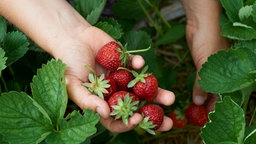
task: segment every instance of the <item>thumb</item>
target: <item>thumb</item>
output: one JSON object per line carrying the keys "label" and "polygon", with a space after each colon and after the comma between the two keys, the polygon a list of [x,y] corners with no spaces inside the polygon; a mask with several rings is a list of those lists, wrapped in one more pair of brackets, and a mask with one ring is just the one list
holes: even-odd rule
{"label": "thumb", "polygon": [[203,105],[207,99],[208,94],[202,89],[200,87],[198,84],[199,76],[197,75],[195,80],[193,89],[192,98],[193,102],[197,105]]}
{"label": "thumb", "polygon": [[205,105],[208,113],[212,111],[213,111],[215,103],[218,97],[215,94],[207,93],[202,89],[199,86],[197,82],[199,79],[199,77],[197,76],[194,84],[193,91],[193,97],[192,95],[193,103],[195,103],[197,105]]}

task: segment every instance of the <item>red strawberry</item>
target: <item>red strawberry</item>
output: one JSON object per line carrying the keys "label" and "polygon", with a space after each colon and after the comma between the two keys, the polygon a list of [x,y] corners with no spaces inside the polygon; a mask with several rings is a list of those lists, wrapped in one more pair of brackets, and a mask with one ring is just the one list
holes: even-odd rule
{"label": "red strawberry", "polygon": [[116,92],[118,87],[117,86],[115,80],[107,76],[106,75],[105,80],[106,80],[110,81],[107,83],[111,86],[107,88],[106,87],[107,93],[102,94],[104,95],[104,100],[108,101],[108,100],[112,94]]}
{"label": "red strawberry", "polygon": [[177,109],[173,110],[170,114],[170,118],[171,118],[173,122],[173,126],[177,128],[184,128],[186,127],[188,122],[185,116],[180,110]]}
{"label": "red strawberry", "polygon": [[116,42],[115,41],[111,41],[103,46],[98,52],[96,56],[96,60],[99,64],[107,69],[112,71],[117,70],[117,68],[122,66],[126,66],[129,60],[129,55],[124,47],[123,47]]}
{"label": "red strawberry", "polygon": [[102,73],[99,77],[93,69],[88,66],[86,66],[87,68],[93,72],[94,73],[89,74],[88,76],[89,82],[87,82],[83,83],[83,86],[86,86],[90,92],[106,100],[108,100],[111,95],[115,92],[117,91],[117,86],[115,82],[112,78],[108,77],[105,77],[104,73],[103,75]]}
{"label": "red strawberry", "polygon": [[146,51],[150,49],[150,47],[145,49],[135,50],[131,51],[127,51],[126,46],[122,46],[121,43],[118,43],[114,41],[111,41],[103,46],[98,52],[96,56],[96,61],[102,66],[111,71],[117,70],[118,68],[124,66],[124,67],[129,66],[130,59],[129,54],[133,53],[142,52]]}
{"label": "red strawberry", "polygon": [[196,105],[192,103],[192,104],[189,105],[185,110],[185,116],[187,117],[188,121],[189,122],[197,126],[204,126],[205,124],[208,120],[208,114],[205,107],[201,105]]}
{"label": "red strawberry", "polygon": [[117,85],[119,90],[126,91],[130,91],[128,87],[128,83],[134,79],[134,77],[129,71],[122,69],[121,69],[114,71],[110,72],[109,77],[111,77],[115,81]]}
{"label": "red strawberry", "polygon": [[146,104],[139,109],[139,113],[142,114],[143,118],[143,119],[139,125],[139,127],[154,135],[155,134],[154,130],[157,130],[161,125],[163,121],[164,115],[164,111],[159,105],[153,104]]}
{"label": "red strawberry", "polygon": [[135,79],[131,81],[128,85],[128,87],[132,87],[132,90],[134,94],[138,96],[140,100],[153,101],[157,95],[158,91],[158,81],[156,77],[154,75],[147,72],[148,66],[146,66],[141,72],[139,75],[136,71],[131,71],[135,78]]}
{"label": "red strawberry", "polygon": [[116,92],[111,96],[107,102],[110,107],[111,111],[110,115],[114,117],[116,118],[114,119],[119,119],[121,118],[123,122],[127,125],[128,123],[128,118],[133,115],[133,112],[138,110],[139,100],[137,96],[132,93],[124,91],[119,91],[117,92]]}

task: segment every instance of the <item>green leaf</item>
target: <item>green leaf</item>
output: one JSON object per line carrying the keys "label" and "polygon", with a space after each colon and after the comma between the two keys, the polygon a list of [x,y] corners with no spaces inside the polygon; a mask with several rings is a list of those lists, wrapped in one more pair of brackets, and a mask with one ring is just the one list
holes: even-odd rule
{"label": "green leaf", "polygon": [[[138,19],[144,17],[145,17],[144,13],[138,3],[137,0],[118,0],[113,4],[112,8],[113,14],[119,18],[124,19]],[[147,9],[149,8],[148,4],[143,0],[142,3],[145,7]]]}
{"label": "green leaf", "polygon": [[3,140],[12,143],[22,143],[26,144],[39,143],[51,132],[52,128],[51,121],[49,117],[42,107],[37,103],[29,96],[25,93],[21,92],[10,92],[8,93],[3,93],[0,97],[0,133],[2,134]]}
{"label": "green leaf", "polygon": [[256,51],[253,51],[255,50],[244,47],[241,48],[233,49],[232,48],[227,51],[219,51],[218,53],[213,55],[209,57],[207,63],[203,64],[202,68],[199,73],[201,80],[198,81],[200,86],[206,91],[208,92],[219,93],[227,93],[242,89],[251,85],[255,82],[256,76],[255,74],[251,73],[250,72],[256,69]]}
{"label": "green leaf", "polygon": [[232,93],[221,94],[221,96],[230,96],[234,102],[235,102],[240,106],[242,106],[244,102],[244,100],[249,98],[251,95],[254,90],[255,92],[256,85],[254,84],[250,86],[234,92]]}
{"label": "green leaf", "polygon": [[109,19],[104,19],[98,22],[95,26],[101,29],[111,36],[113,38],[116,40],[120,39],[121,38],[123,34],[123,30],[122,30],[121,26],[116,20],[108,18]]}
{"label": "green leaf", "polygon": [[5,37],[3,43],[3,47],[1,47],[5,50],[6,54],[6,57],[8,57],[6,64],[7,66],[13,63],[23,56],[27,52],[29,44],[27,37],[22,33],[18,31],[13,31],[15,32],[8,32]]}
{"label": "green leaf", "polygon": [[156,42],[157,47],[159,45],[164,45],[169,44],[178,40],[185,36],[185,24],[180,24],[178,25],[172,25],[172,27],[166,31],[166,32],[163,36],[159,37],[159,38]]}
{"label": "green leaf", "polygon": [[9,144],[8,141],[4,140],[4,138],[2,134],[0,132],[0,143],[3,144]]}
{"label": "green leaf", "polygon": [[253,125],[248,127],[246,127],[246,131],[245,135],[244,144],[255,144],[256,142],[256,124]]}
{"label": "green leaf", "polygon": [[60,60],[57,61],[53,59],[46,64],[42,65],[42,68],[37,71],[37,75],[33,78],[31,86],[33,98],[36,101],[44,108],[50,117],[54,125],[58,124],[59,119],[63,117],[65,112],[68,99],[66,88],[65,80],[64,76],[65,66]]}
{"label": "green leaf", "polygon": [[256,3],[254,3],[252,9],[253,7],[252,13],[253,14],[251,14],[254,22],[256,23]]}
{"label": "green leaf", "polygon": [[[124,42],[123,43],[127,44],[127,48],[128,52],[130,50],[135,50],[144,49],[150,47],[151,43],[151,41],[150,34],[149,36],[146,32],[142,31],[137,31],[133,30],[133,31],[128,32],[124,35],[123,40]],[[136,54],[138,54],[137,52]]]}
{"label": "green leaf", "polygon": [[252,40],[246,41],[241,41],[237,43],[234,43],[232,47],[235,48],[248,47],[246,48],[254,49],[256,44],[256,39]]}
{"label": "green leaf", "polygon": [[238,144],[235,142],[230,141],[226,141],[224,142],[220,142],[217,144]]}
{"label": "green leaf", "polygon": [[106,3],[106,0],[74,0],[72,4],[75,9],[92,25],[96,24],[96,23],[99,19],[104,8]]}
{"label": "green leaf", "polygon": [[221,26],[223,27],[221,27],[222,31],[221,34],[225,37],[232,39],[239,40],[249,40],[256,39],[256,30],[252,27],[241,23],[235,22],[237,23],[227,23]]}
{"label": "green leaf", "polygon": [[251,5],[255,3],[255,0],[244,0],[245,4],[243,5]]}
{"label": "green leaf", "polygon": [[243,20],[249,18],[251,15],[253,10],[253,6],[251,5],[245,5],[247,6],[243,6],[239,11],[239,17],[242,22]]}
{"label": "green leaf", "polygon": [[208,144],[225,143],[231,144],[235,143],[238,144],[242,144],[243,142],[244,135],[245,129],[245,116],[243,111],[242,108],[233,101],[232,101],[230,97],[224,97],[223,101],[215,103],[215,110],[211,113],[209,115],[210,122],[207,123],[203,129],[202,127],[201,134],[202,138],[204,142],[204,143]]}
{"label": "green leaf", "polygon": [[231,22],[237,22],[239,21],[239,17],[238,15],[239,11],[243,6],[243,0],[231,0],[233,1],[227,0],[220,0],[221,4],[225,10],[228,17]]}
{"label": "green leaf", "polygon": [[244,96],[243,96],[241,91],[240,90],[232,93],[229,93],[221,94],[222,97],[230,96],[234,102],[241,106],[243,104],[244,100]]}
{"label": "green leaf", "polygon": [[3,41],[7,31],[7,25],[5,20],[1,15],[0,18],[0,47],[1,45],[1,44]]}
{"label": "green leaf", "polygon": [[96,133],[97,129],[96,130],[96,125],[99,121],[100,118],[98,114],[96,114],[91,110],[84,110],[84,114],[82,115],[78,112],[80,111],[74,111],[68,115],[66,119],[61,119],[60,123],[60,129],[47,137],[46,142],[50,143],[59,144],[75,144],[80,143],[86,140],[86,138]]}
{"label": "green leaf", "polygon": [[3,49],[1,47],[0,49],[0,78],[1,76],[1,71],[5,69],[6,67],[5,63],[6,63],[7,58],[3,56],[5,56],[5,53]]}

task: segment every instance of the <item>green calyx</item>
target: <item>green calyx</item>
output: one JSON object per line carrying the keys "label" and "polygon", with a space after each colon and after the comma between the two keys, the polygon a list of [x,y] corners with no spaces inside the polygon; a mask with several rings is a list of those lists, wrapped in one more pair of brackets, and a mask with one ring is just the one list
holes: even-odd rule
{"label": "green calyx", "polygon": [[181,110],[177,109],[175,110],[174,111],[175,115],[176,113],[176,118],[179,119],[186,119],[185,115],[184,114]]}
{"label": "green calyx", "polygon": [[152,129],[157,125],[153,124],[150,120],[149,122],[149,115],[148,117],[144,117],[142,121],[139,123],[139,127],[144,130],[148,132],[150,134],[155,135],[156,134],[154,130]]}
{"label": "green calyx", "polygon": [[119,96],[118,100],[118,104],[116,105],[110,106],[114,109],[113,110],[110,114],[111,116],[115,116],[115,119],[119,119],[121,118],[124,124],[128,125],[128,118],[133,115],[133,112],[136,111],[137,111],[138,107],[139,101],[136,101],[132,102],[133,97],[128,94],[126,94],[124,98],[124,100],[122,100]]}
{"label": "green calyx", "polygon": [[105,80],[105,75],[103,74],[101,74],[99,78],[96,73],[92,68],[87,65],[86,64],[86,68],[87,68],[93,72],[88,75],[89,82],[87,82],[83,83],[83,86],[87,87],[90,92],[98,96],[103,99],[104,99],[104,94],[109,92],[106,89],[110,87],[109,82],[109,80]]}
{"label": "green calyx", "polygon": [[147,74],[148,66],[145,66],[140,73],[140,74],[135,71],[131,70],[133,71],[129,71],[133,74],[133,76],[136,78],[134,79],[128,83],[128,87],[130,88],[134,86],[137,82],[141,82],[145,83],[145,77],[147,77],[152,74],[148,73]]}
{"label": "green calyx", "polygon": [[121,63],[125,66],[129,65],[130,58],[129,54],[135,53],[148,51],[151,47],[150,45],[148,48],[144,49],[134,50],[128,51],[126,47],[127,47],[127,42],[124,46],[119,42],[117,42],[119,45],[121,47],[116,50],[121,53],[120,58],[119,56],[119,60],[121,60]]}

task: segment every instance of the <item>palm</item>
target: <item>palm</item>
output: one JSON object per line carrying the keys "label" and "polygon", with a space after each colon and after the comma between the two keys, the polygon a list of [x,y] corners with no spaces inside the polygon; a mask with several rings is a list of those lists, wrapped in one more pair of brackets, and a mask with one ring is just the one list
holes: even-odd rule
{"label": "palm", "polygon": [[[102,99],[90,93],[82,84],[84,82],[88,80],[88,74],[91,72],[84,65],[88,65],[94,69],[99,74],[108,72],[106,70],[96,63],[95,58],[97,52],[102,46],[108,42],[113,40],[112,38],[102,31],[96,28],[92,27],[83,32],[85,33],[80,35],[85,39],[79,43],[75,43],[73,47],[67,50],[66,55],[67,56],[63,56],[64,61],[67,65],[66,74],[65,72],[66,77],[67,89],[68,90],[70,99],[76,103],[81,109],[88,108],[92,109],[100,114],[101,118],[101,122],[105,127],[111,131],[116,132],[124,132],[130,130],[136,126],[142,119],[141,114],[134,114],[129,120],[129,125],[125,125],[120,121],[115,120],[109,116],[110,110],[108,104]],[[174,101],[174,94],[167,90],[159,89],[159,95],[156,99],[156,102],[168,105],[172,104]],[[132,66],[135,68],[140,68],[144,65],[144,60],[139,56],[134,56],[132,59]],[[165,117],[165,120],[161,130],[167,130],[171,128],[172,124],[169,118]],[[97,43],[94,42],[97,41]]]}

